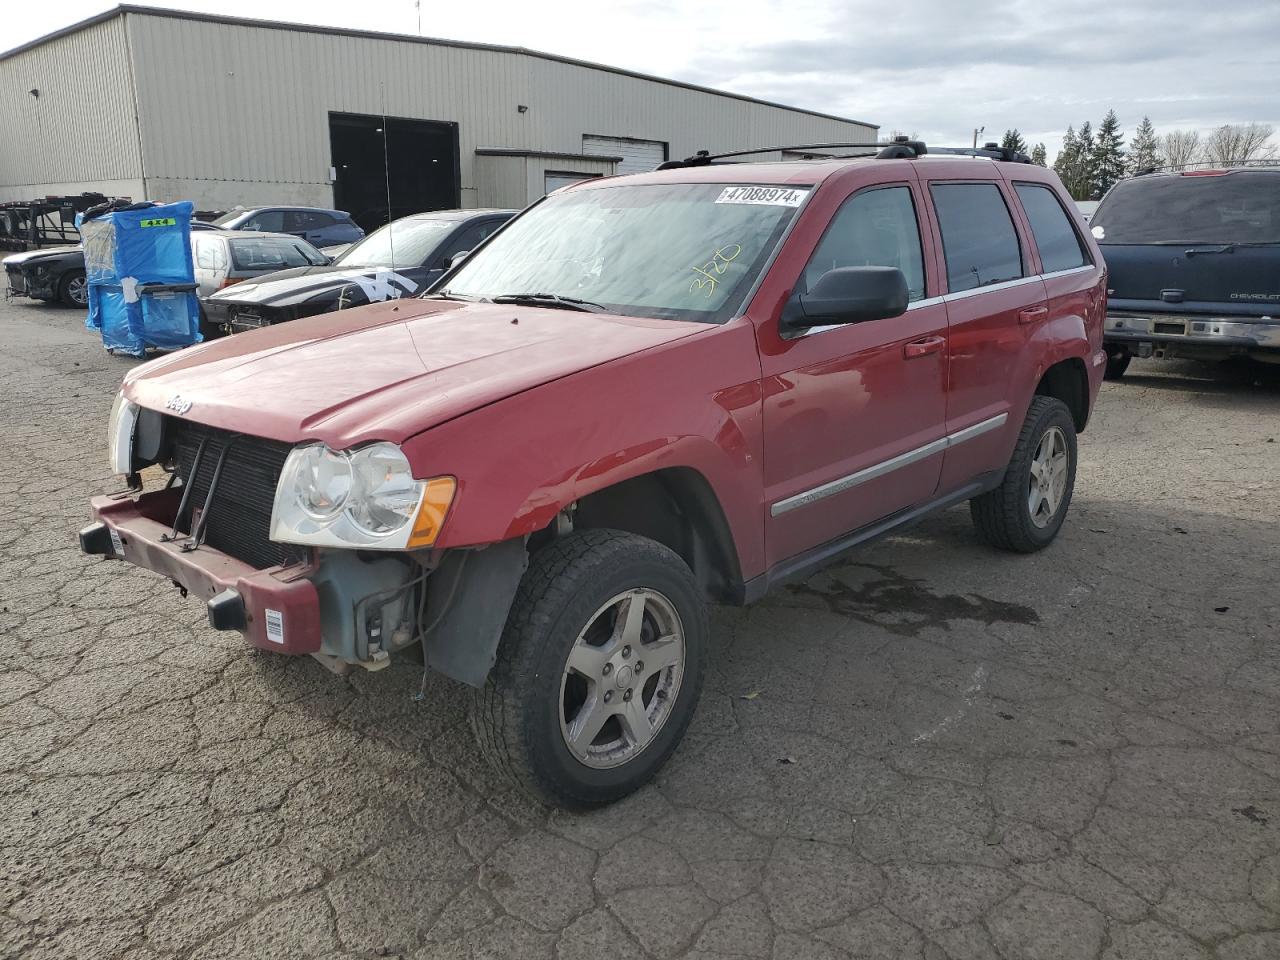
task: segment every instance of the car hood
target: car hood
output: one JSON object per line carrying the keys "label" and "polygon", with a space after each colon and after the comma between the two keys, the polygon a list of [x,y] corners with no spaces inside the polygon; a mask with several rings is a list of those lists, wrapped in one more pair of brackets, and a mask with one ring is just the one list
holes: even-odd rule
{"label": "car hood", "polygon": [[19,264],[26,264],[36,260],[45,259],[59,259],[71,254],[77,254],[82,255],[82,248],[78,245],[63,246],[40,248],[11,255],[6,257],[1,261],[4,265]]}
{"label": "car hood", "polygon": [[312,438],[339,449],[374,440],[398,442],[471,410],[587,368],[698,333],[707,327],[691,322],[624,317],[551,309],[410,299],[332,313],[224,338],[163,357],[135,368],[124,382],[125,395],[150,409],[181,411],[186,420],[292,443]]}
{"label": "car hood", "polygon": [[[231,303],[274,307],[296,305],[331,290],[336,295],[340,289],[362,280],[392,284],[398,274],[386,268],[360,267],[344,267],[336,265],[297,268],[276,272],[238,283],[210,297],[216,303]],[[399,295],[416,290],[416,284],[406,290],[403,283]]]}

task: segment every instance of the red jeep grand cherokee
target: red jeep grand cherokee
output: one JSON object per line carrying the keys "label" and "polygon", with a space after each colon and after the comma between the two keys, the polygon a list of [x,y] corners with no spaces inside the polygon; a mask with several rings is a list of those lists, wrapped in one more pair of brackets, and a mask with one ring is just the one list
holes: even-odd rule
{"label": "red jeep grand cherokee", "polygon": [[[1072,497],[1077,445],[1103,376],[1104,263],[1054,174],[1037,166],[982,157],[935,156],[919,143],[867,157],[723,165],[696,158],[650,174],[587,181],[535,203],[442,280],[432,295],[334,313],[205,344],[137,367],[126,379],[110,419],[111,460],[132,491],[94,499],[82,549],[153,569],[205,601],[214,628],[240,630],[257,648],[314,656],[334,670],[384,667],[391,652],[418,643],[429,666],[475,688],[474,727],[485,750],[529,792],[570,807],[607,803],[637,788],[672,754],[694,711],[709,658],[707,600],[744,604],[874,538],[967,499],[980,536],[1001,549],[1034,552],[1054,540]],[[143,494],[137,472],[154,464],[169,472],[168,485]]]}

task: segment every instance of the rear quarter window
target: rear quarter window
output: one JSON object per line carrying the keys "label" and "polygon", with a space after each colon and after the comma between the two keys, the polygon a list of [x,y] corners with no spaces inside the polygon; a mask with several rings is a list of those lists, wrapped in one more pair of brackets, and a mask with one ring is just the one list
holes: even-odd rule
{"label": "rear quarter window", "polygon": [[1049,188],[1039,184],[1020,183],[1015,185],[1015,189],[1031,227],[1032,234],[1040,254],[1043,272],[1049,273],[1076,268],[1091,262],[1084,246],[1056,194]]}

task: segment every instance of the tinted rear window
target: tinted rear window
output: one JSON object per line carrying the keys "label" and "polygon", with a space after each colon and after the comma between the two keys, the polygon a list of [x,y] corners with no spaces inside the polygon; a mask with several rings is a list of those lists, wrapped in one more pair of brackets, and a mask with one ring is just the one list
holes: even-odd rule
{"label": "tinted rear window", "polygon": [[1022,183],[1015,187],[1031,227],[1034,240],[1039,251],[1044,272],[1052,272],[1080,267],[1089,262],[1081,241],[1056,195],[1048,187]]}
{"label": "tinted rear window", "polygon": [[1090,222],[1094,235],[1101,244],[1280,243],[1280,173],[1242,171],[1225,175],[1181,175],[1141,177],[1119,183],[1105,198]]}
{"label": "tinted rear window", "polygon": [[1019,242],[1007,207],[998,187],[988,183],[959,183],[955,184],[935,184],[931,190],[942,236],[950,292],[957,292],[1023,277],[1023,270]]}

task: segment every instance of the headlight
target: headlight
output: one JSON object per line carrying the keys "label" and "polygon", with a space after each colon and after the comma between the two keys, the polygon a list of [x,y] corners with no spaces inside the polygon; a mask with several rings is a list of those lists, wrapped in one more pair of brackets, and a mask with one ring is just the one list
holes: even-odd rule
{"label": "headlight", "polygon": [[288,456],[278,484],[272,514],[270,536],[272,540],[318,546],[371,549],[414,549],[434,544],[457,486],[452,476],[419,481],[413,477],[407,458],[394,443],[377,443],[351,452],[333,451],[319,443],[296,447]]}
{"label": "headlight", "polygon": [[357,450],[350,459],[357,493],[352,502],[350,518],[361,530],[376,536],[384,535],[399,529],[412,520],[421,499],[420,485],[413,478],[407,460],[395,444],[381,443]]}
{"label": "headlight", "polygon": [[132,463],[133,441],[139,407],[124,397],[122,392],[117,394],[111,410],[108,429],[109,458],[112,471],[116,474],[132,474]]}
{"label": "headlight", "polygon": [[314,445],[296,451],[298,455],[290,459],[282,474],[281,485],[291,487],[296,506],[307,516],[320,524],[334,520],[346,504],[352,485],[352,473],[350,461],[345,455],[336,453],[321,445]]}

